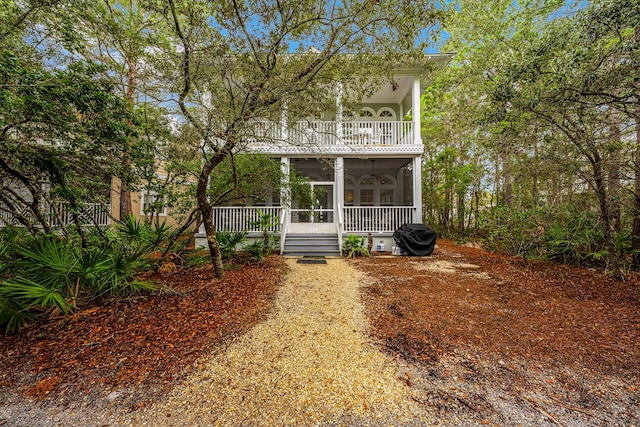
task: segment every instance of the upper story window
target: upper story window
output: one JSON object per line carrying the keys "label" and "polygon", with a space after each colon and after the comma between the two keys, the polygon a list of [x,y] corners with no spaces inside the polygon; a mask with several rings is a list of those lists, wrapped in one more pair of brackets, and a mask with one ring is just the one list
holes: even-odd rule
{"label": "upper story window", "polygon": [[141,208],[140,216],[152,216],[150,215],[167,216],[166,196],[160,196],[154,191],[143,190],[141,194],[141,202],[140,206]]}
{"label": "upper story window", "polygon": [[359,111],[358,116],[361,118],[370,119],[374,117],[375,115],[374,110],[368,107],[364,107]]}
{"label": "upper story window", "polygon": [[387,107],[382,107],[378,112],[378,117],[387,120],[394,120],[395,118],[395,113],[392,109]]}

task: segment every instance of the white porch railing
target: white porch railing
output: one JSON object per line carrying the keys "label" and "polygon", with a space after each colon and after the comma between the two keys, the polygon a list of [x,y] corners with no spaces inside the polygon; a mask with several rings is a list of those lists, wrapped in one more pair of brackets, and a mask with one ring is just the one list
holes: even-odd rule
{"label": "white porch railing", "polygon": [[338,221],[336,225],[338,237],[338,245],[340,253],[341,255],[342,253],[343,239],[343,230],[344,226],[343,211],[342,207],[340,203],[339,202],[337,206],[338,212]]}
{"label": "white porch railing", "polygon": [[[366,207],[338,207],[336,214],[336,228],[339,240],[344,233],[363,233],[372,232],[377,233],[381,232],[392,233],[405,223],[413,223],[415,208],[410,206]],[[267,231],[275,233],[281,233],[281,245],[286,237],[289,224],[287,209],[282,207],[214,207],[213,212],[213,219],[217,230],[258,232],[262,231],[258,225],[260,212],[271,215],[274,220],[272,225]]]}
{"label": "white porch railing", "polygon": [[[281,207],[213,207],[213,221],[217,230],[235,232],[241,231],[256,232],[261,232],[265,231],[272,232],[280,232],[280,226],[281,222],[279,218]],[[262,230],[259,225],[261,213],[271,215],[272,221],[272,225],[266,230]]]}
{"label": "white porch railing", "polygon": [[[105,226],[110,224],[110,219],[111,209],[110,205],[92,204],[86,204],[78,214],[82,226]],[[51,222],[54,227],[62,224],[66,225],[73,224],[73,215],[66,209],[66,205],[62,203],[58,203],[51,207]],[[53,213],[55,209],[55,214]]]}
{"label": "white porch railing", "polygon": [[[93,203],[89,203],[84,205],[82,209],[78,214],[80,221],[80,225],[87,226],[108,226],[111,222],[111,206]],[[48,221],[53,228],[74,224],[73,217],[66,207],[65,203],[56,203],[49,207],[49,210],[44,212]],[[4,227],[9,225],[18,226],[23,226],[9,211],[0,208],[0,227]],[[26,210],[23,213],[31,222],[36,223],[36,217]]]}
{"label": "white porch railing", "polygon": [[335,145],[338,143],[337,126],[337,122],[333,121],[303,121],[295,123],[289,130],[288,133],[289,142],[293,145],[320,145],[324,146],[329,145]]}
{"label": "white porch railing", "polygon": [[[288,143],[294,146],[306,146],[310,145],[331,146],[340,144],[351,145],[410,145],[414,144],[412,128],[414,123],[406,121],[347,121],[340,123],[333,121],[301,121],[291,125],[286,132]],[[269,142],[281,140],[283,133],[274,122],[265,127],[266,123],[259,123],[255,135],[248,142],[259,145],[263,142]]]}
{"label": "white porch railing", "polygon": [[370,207],[344,207],[344,232],[348,233],[359,232],[392,232],[396,230],[404,223],[413,223],[414,207],[379,207],[374,206]]}
{"label": "white porch railing", "polygon": [[402,121],[356,121],[352,122],[343,122],[343,140],[345,144],[352,145],[404,145],[413,144],[412,122]]}

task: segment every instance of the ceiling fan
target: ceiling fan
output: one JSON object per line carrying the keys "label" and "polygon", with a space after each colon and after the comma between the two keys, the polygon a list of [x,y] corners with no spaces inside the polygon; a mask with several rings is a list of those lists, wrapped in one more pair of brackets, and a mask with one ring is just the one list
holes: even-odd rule
{"label": "ceiling fan", "polygon": [[371,171],[370,178],[374,180],[374,181],[378,181],[379,177],[376,175],[375,174],[374,169],[375,159],[370,159],[371,163]]}

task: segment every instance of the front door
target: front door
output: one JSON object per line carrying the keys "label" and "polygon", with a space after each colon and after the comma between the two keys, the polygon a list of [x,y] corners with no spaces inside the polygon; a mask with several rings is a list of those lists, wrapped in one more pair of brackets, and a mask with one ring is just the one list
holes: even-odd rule
{"label": "front door", "polygon": [[334,182],[325,182],[317,181],[304,184],[303,189],[296,194],[292,194],[292,201],[290,229],[291,233],[336,233],[334,205]]}

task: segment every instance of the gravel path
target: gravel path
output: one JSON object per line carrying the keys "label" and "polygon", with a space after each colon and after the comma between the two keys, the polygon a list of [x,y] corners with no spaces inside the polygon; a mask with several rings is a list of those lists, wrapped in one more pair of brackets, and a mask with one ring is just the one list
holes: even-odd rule
{"label": "gravel path", "polygon": [[132,425],[182,425],[187,426],[236,425],[379,425],[386,424],[421,425],[429,422],[420,417],[426,415],[411,398],[411,388],[399,379],[407,369],[376,349],[367,337],[368,325],[359,294],[365,276],[340,259],[329,259],[327,265],[296,264],[294,259],[286,261],[291,271],[277,297],[275,310],[268,320],[235,341],[224,351],[212,356],[195,367],[192,374],[165,399],[148,408],[135,412],[127,422]]}

